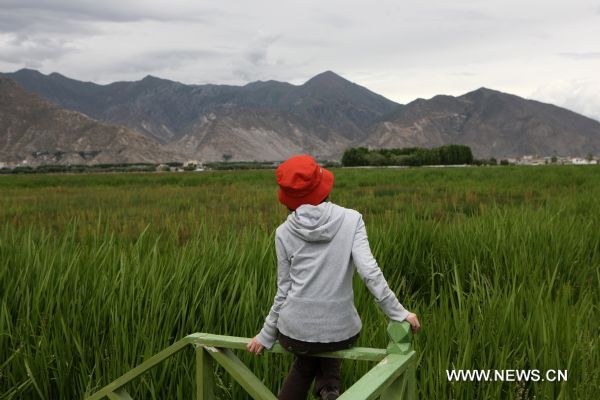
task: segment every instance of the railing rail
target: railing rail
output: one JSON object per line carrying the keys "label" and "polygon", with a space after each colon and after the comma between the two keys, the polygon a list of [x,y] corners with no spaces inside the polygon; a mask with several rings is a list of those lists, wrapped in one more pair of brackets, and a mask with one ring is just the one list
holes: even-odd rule
{"label": "railing rail", "polygon": [[[87,400],[99,400],[105,398],[113,400],[133,400],[124,386],[155,366],[189,346],[195,348],[196,370],[196,400],[214,400],[214,361],[221,365],[246,391],[255,400],[272,400],[277,399],[273,394],[231,350],[236,349],[245,349],[251,339],[247,338],[200,333],[194,333],[178,341],[140,364],[87,398]],[[314,356],[379,362],[373,368],[340,396],[339,400],[355,400],[374,399],[380,396],[382,400],[401,399],[416,400],[416,355],[411,345],[412,334],[408,323],[391,321],[387,329],[390,340],[388,347],[384,349],[357,347],[340,351],[314,354]],[[274,353],[286,353],[285,349],[276,343],[271,350],[264,350]]]}

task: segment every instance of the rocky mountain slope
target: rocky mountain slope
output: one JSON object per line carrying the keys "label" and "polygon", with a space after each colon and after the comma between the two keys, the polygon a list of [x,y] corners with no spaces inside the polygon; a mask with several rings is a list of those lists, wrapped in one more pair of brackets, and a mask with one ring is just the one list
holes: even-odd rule
{"label": "rocky mountain slope", "polygon": [[559,107],[484,88],[457,97],[447,96],[437,96],[429,100],[418,99],[387,115],[373,127],[363,145],[375,147],[433,147],[451,143],[469,145],[477,157],[507,157],[531,154],[546,155],[558,154],[583,156],[590,152],[594,154],[600,153],[600,122]]}
{"label": "rocky mountain slope", "polygon": [[177,156],[163,148],[156,142],[129,128],[101,123],[79,112],[63,109],[21,88],[11,79],[0,77],[0,161],[9,162],[21,162],[25,160],[32,165],[49,163],[56,164],[79,164],[131,162],[150,162],[171,160]]}
{"label": "rocky mountain slope", "polygon": [[62,107],[77,111],[104,122],[126,126],[161,144],[161,151],[166,149],[179,157],[207,161],[222,160],[224,155],[231,155],[233,160],[281,160],[298,153],[309,153],[318,158],[339,159],[348,146],[395,147],[417,146],[430,147],[453,143],[470,145],[476,157],[513,157],[528,154],[553,155],[580,155],[600,153],[600,123],[565,109],[484,88],[459,96],[437,96],[429,100],[419,99],[405,105],[395,103],[330,71],[318,75],[301,85],[272,81],[250,83],[244,86],[218,85],[189,85],[150,76],[136,82],[117,82],[106,85],[77,81],[56,73],[45,75],[33,70],[22,70],[5,75],[14,79],[23,87]]}
{"label": "rocky mountain slope", "polygon": [[223,154],[232,154],[236,160],[265,160],[280,159],[299,152],[309,152],[319,157],[338,157],[351,142],[364,139],[367,130],[377,119],[396,108],[397,104],[329,71],[318,75],[298,86],[276,81],[255,82],[242,86],[216,85],[187,85],[150,76],[135,82],[117,82],[107,85],[101,85],[73,80],[56,73],[45,75],[33,70],[22,70],[6,75],[14,79],[22,86],[63,107],[78,111],[102,121],[125,125],[165,144],[171,149],[192,158],[219,160]]}

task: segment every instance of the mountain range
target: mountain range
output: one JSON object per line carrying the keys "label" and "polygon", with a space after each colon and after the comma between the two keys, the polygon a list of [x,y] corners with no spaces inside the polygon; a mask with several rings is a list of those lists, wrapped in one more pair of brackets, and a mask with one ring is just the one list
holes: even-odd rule
{"label": "mountain range", "polygon": [[25,161],[29,164],[91,164],[169,161],[178,156],[162,148],[152,140],[132,129],[126,127],[101,123],[79,112],[64,109],[20,88],[13,80],[0,77],[0,161],[16,163]]}
{"label": "mountain range", "polygon": [[[282,160],[294,154],[307,153],[322,159],[339,159],[346,148],[351,146],[390,147],[431,147],[452,143],[470,145],[476,157],[513,157],[529,154],[552,155],[580,155],[600,153],[600,122],[562,108],[485,88],[481,88],[458,97],[440,95],[428,100],[418,99],[405,105],[399,104],[345,79],[331,71],[324,72],[299,85],[275,81],[256,81],[243,86],[221,85],[189,85],[149,76],[139,81],[114,83],[103,85],[71,79],[57,73],[46,75],[34,70],[23,69],[13,73],[0,74],[15,81],[22,88],[39,96],[56,107],[77,112],[77,118],[87,117],[102,126],[103,135],[116,139],[117,134],[107,134],[112,129],[121,129],[131,147],[128,154],[137,154],[133,147],[141,146],[140,138],[147,139],[138,155],[142,159],[193,159],[205,161],[221,160],[225,157],[235,160]],[[53,146],[46,132],[43,149],[37,149],[31,139],[27,147],[4,147],[4,154],[21,157],[32,151],[48,151]],[[72,142],[73,133],[56,132],[56,143]],[[37,128],[30,132],[42,132],[44,122],[29,113]],[[4,116],[0,121],[0,143],[6,131]],[[6,114],[9,104],[1,103],[0,115]],[[108,149],[94,147],[94,151],[109,153]]]}

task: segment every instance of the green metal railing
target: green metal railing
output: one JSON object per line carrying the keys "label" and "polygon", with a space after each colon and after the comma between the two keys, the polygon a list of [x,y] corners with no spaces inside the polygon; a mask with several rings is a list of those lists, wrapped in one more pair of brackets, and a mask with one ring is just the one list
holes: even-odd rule
{"label": "green metal railing", "polygon": [[[220,364],[247,392],[255,400],[276,400],[273,394],[232,351],[232,349],[245,349],[251,339],[202,333],[196,333],[187,336],[155,355],[87,398],[89,400],[98,400],[107,397],[112,400],[133,400],[126,390],[125,385],[183,349],[191,345],[195,349],[196,369],[196,400],[214,400],[214,379],[213,362]],[[383,400],[399,399],[416,400],[416,355],[411,345],[412,336],[410,326],[407,322],[391,322],[387,327],[390,342],[386,349],[380,349],[357,347],[342,351],[314,354],[314,356],[378,362],[374,367],[341,395],[339,400],[353,400],[374,399],[379,397]],[[287,352],[277,342],[269,352],[282,353]]]}

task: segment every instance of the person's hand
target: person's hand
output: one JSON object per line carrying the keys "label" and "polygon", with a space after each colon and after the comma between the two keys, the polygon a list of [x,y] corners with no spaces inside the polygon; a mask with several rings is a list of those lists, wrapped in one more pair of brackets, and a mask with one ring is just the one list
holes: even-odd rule
{"label": "person's hand", "polygon": [[420,329],[420,324],[416,314],[414,313],[408,313],[410,314],[406,317],[406,321],[411,325],[411,328],[413,333],[417,333]]}
{"label": "person's hand", "polygon": [[247,347],[248,351],[257,354],[257,355],[261,353],[264,348],[264,346],[259,342],[257,341],[256,336],[248,343]]}

